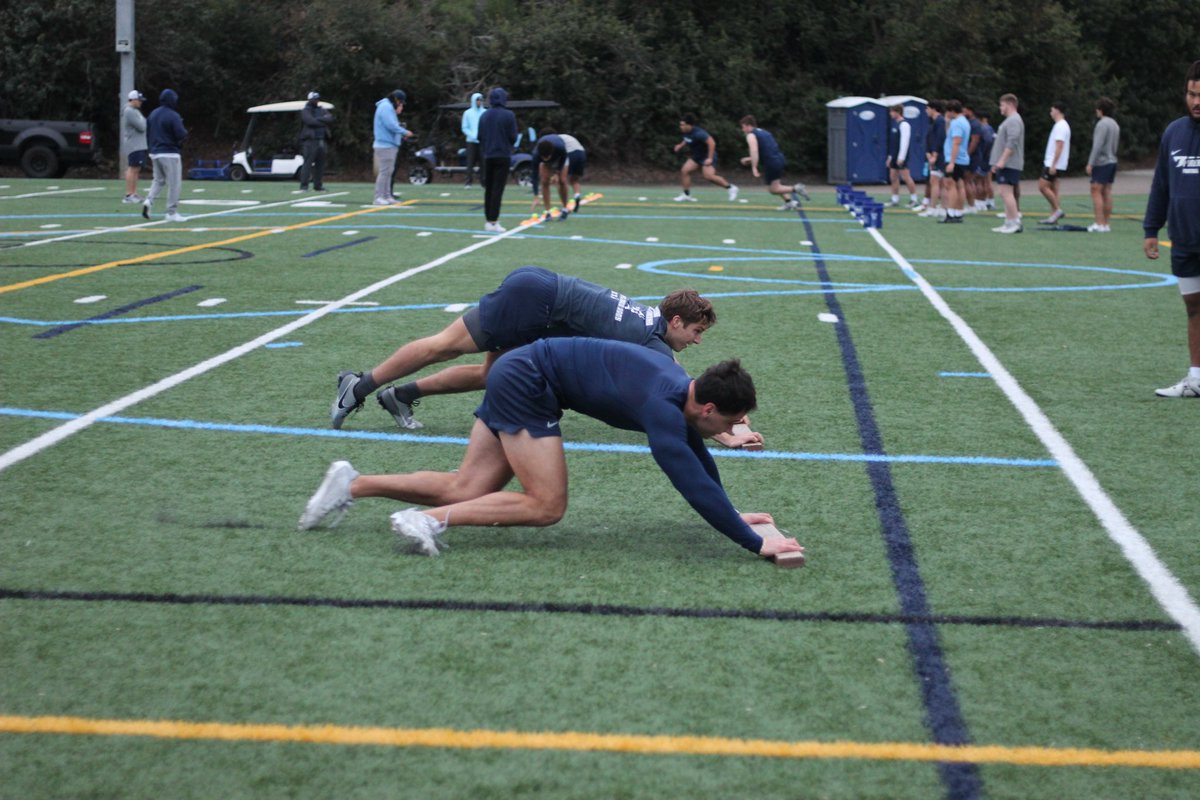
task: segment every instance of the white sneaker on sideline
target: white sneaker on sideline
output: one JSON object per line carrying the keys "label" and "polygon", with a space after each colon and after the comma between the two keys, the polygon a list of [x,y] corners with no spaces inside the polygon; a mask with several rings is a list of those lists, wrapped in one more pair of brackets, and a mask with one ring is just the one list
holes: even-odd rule
{"label": "white sneaker on sideline", "polygon": [[177,213],[168,213],[165,217],[166,221],[176,223],[183,222],[187,221],[187,218]]}
{"label": "white sneaker on sideline", "polygon": [[1023,226],[1020,222],[1012,223],[1006,221],[1006,224],[990,229],[994,232],[1005,234],[1010,234],[1021,233],[1023,230]]}
{"label": "white sneaker on sideline", "polygon": [[737,186],[731,183],[728,189],[728,200],[731,202],[736,201],[738,194],[739,190]]}
{"label": "white sneaker on sideline", "polygon": [[1185,377],[1182,381],[1172,386],[1156,390],[1155,395],[1159,397],[1179,398],[1188,397],[1193,398],[1200,397],[1200,379],[1195,378]]}
{"label": "white sneaker on sideline", "polygon": [[690,194],[682,193],[681,194],[673,198],[673,202],[697,202],[696,198],[692,197]]}
{"label": "white sneaker on sideline", "polygon": [[384,206],[393,205],[392,201],[386,198],[374,198],[372,205],[377,206]]}
{"label": "white sneaker on sideline", "polygon": [[354,502],[350,492],[350,485],[359,475],[348,461],[340,460],[331,464],[316,491],[309,500],[298,524],[299,530],[309,530],[320,525],[331,528],[336,527]]}
{"label": "white sneaker on sideline", "polygon": [[405,545],[412,552],[434,557],[440,554],[439,546],[446,547],[444,543],[440,543],[437,537],[446,530],[447,525],[414,508],[393,513],[390,517],[392,530],[397,534],[398,543]]}

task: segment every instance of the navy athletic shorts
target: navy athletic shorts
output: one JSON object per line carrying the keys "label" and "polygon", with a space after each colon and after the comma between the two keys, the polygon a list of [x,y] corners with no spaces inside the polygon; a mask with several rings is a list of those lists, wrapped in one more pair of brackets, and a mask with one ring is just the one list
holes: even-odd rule
{"label": "navy athletic shorts", "polygon": [[497,360],[488,373],[485,395],[474,414],[494,433],[516,433],[525,429],[535,438],[561,435],[559,424],[562,414],[560,404],[537,366],[525,348],[503,355]]}
{"label": "navy athletic shorts", "polygon": [[140,167],[146,164],[148,150],[144,149],[130,152],[127,158],[127,165],[131,167]]}
{"label": "navy athletic shorts", "polygon": [[762,180],[764,185],[769,185],[773,182],[782,178],[785,166],[785,162],[772,162],[764,165],[761,169]]}
{"label": "navy athletic shorts", "polygon": [[1117,166],[1116,162],[1110,164],[1104,165],[1093,166],[1090,178],[1090,183],[1099,184],[1110,184],[1114,183]]}
{"label": "navy athletic shorts", "polygon": [[581,150],[568,152],[567,157],[568,177],[583,177],[586,165],[586,152]]}
{"label": "navy athletic shorts", "polygon": [[557,276],[553,273],[537,267],[527,266],[515,270],[507,276],[496,290],[482,297],[477,308],[464,315],[464,322],[480,351],[495,351],[513,348],[555,334],[555,329],[550,327],[550,316],[557,294]]}

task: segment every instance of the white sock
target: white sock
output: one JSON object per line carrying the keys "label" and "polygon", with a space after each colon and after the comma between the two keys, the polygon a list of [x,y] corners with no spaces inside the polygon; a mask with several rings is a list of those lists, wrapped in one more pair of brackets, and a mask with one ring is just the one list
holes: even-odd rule
{"label": "white sock", "polygon": [[895,194],[891,195],[891,202],[894,204],[898,203],[899,199],[899,195]]}
{"label": "white sock", "polygon": [[1188,377],[1190,379],[1200,379],[1200,366],[1193,366],[1189,368]]}

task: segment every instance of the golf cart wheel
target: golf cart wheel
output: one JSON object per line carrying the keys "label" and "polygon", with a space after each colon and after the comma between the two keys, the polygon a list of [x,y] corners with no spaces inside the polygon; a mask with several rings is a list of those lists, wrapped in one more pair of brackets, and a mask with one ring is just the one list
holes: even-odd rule
{"label": "golf cart wheel", "polygon": [[421,163],[411,164],[408,170],[408,180],[410,184],[419,186],[429,184],[433,179],[433,173],[427,166]]}
{"label": "golf cart wheel", "polygon": [[517,184],[523,187],[528,187],[532,186],[532,168],[528,163],[519,165],[513,172],[513,177]]}
{"label": "golf cart wheel", "polygon": [[239,164],[234,164],[229,167],[229,179],[235,181],[243,181],[246,177],[246,171],[244,167]]}

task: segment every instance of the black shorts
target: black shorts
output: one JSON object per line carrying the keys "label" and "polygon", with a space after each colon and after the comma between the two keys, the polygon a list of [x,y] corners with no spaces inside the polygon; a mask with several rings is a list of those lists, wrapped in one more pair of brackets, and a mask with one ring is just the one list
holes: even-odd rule
{"label": "black shorts", "polygon": [[955,180],[957,182],[962,182],[966,173],[969,168],[969,164],[966,165],[957,163],[953,165],[953,172],[950,171],[950,165],[947,165],[945,177]]}
{"label": "black shorts", "polygon": [[567,154],[568,177],[579,178],[583,176],[585,171],[587,158],[586,157],[586,152],[582,150],[572,151]]}
{"label": "black shorts", "polygon": [[1040,178],[1049,182],[1054,182],[1061,178],[1065,177],[1066,173],[1066,170],[1057,170],[1055,174],[1051,174],[1048,167],[1043,166],[1043,168]]}
{"label": "black shorts", "polygon": [[562,414],[562,409],[553,391],[528,352],[528,347],[501,356],[489,370],[484,398],[474,413],[493,432],[514,434],[526,429],[534,438],[561,436],[559,424]]}
{"label": "black shorts", "polygon": [[1021,171],[1015,168],[1007,168],[997,169],[994,174],[996,183],[1005,185],[1016,186],[1020,184]]}
{"label": "black shorts", "polygon": [[146,163],[148,151],[149,150],[144,149],[140,150],[132,151],[127,155],[127,165],[130,167],[141,167]]}
{"label": "black shorts", "polygon": [[1200,252],[1194,252],[1180,251],[1173,247],[1171,254],[1171,266],[1173,275],[1180,278],[1191,278],[1200,277]]}
{"label": "black shorts", "polygon": [[496,290],[482,297],[477,307],[464,314],[464,323],[480,352],[504,350],[530,343],[547,336],[562,335],[550,322],[550,317],[557,295],[557,275],[547,270],[530,266],[515,270],[507,276]]}

